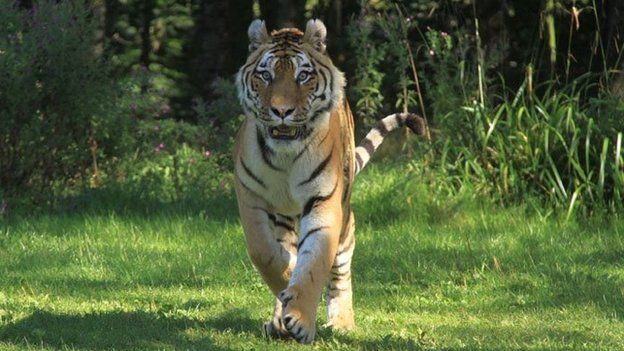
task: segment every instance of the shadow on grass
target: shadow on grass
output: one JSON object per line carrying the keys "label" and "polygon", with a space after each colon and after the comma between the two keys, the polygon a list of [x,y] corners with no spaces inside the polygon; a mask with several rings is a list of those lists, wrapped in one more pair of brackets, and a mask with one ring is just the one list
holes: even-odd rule
{"label": "shadow on grass", "polygon": [[167,316],[161,313],[133,312],[111,312],[80,315],[71,315],[57,314],[45,311],[37,311],[25,318],[0,328],[0,341],[16,345],[35,344],[57,348],[67,347],[93,350],[118,349],[159,349],[166,348],[226,351],[232,348],[216,345],[212,339],[206,335],[206,331],[246,333],[257,338],[261,337],[259,326],[260,322],[249,318],[246,310],[235,309],[214,318],[206,320],[197,320],[181,317]]}
{"label": "shadow on grass", "polygon": [[418,351],[427,349],[431,349],[431,344],[426,340],[420,339],[416,337],[412,339],[398,336],[388,335],[378,338],[365,338],[355,337],[348,333],[336,332],[328,328],[320,330],[317,340],[319,340],[331,343],[332,340],[335,340],[342,344],[351,345],[355,349],[364,351],[365,350],[385,350]]}
{"label": "shadow on grass", "polygon": [[591,268],[586,272],[581,272],[573,270],[565,271],[559,271],[553,269],[543,273],[549,279],[545,292],[537,302],[532,306],[528,304],[528,308],[535,307],[547,307],[554,306],[558,307],[571,306],[594,306],[598,308],[607,316],[618,320],[624,320],[624,292],[621,281],[616,277],[610,274],[603,272],[588,272]]}
{"label": "shadow on grass", "polygon": [[[488,351],[498,351],[502,350],[515,351],[527,350],[528,346],[508,346],[509,338],[515,335],[523,340],[526,345],[531,345],[530,350],[541,351],[548,351],[569,350],[570,346],[560,342],[566,340],[590,340],[594,343],[600,342],[599,338],[594,337],[591,332],[568,331],[555,328],[545,328],[537,330],[524,330],[513,327],[486,327],[479,325],[469,325],[462,327],[444,327],[445,339],[452,335],[455,343],[460,342],[463,346],[441,346],[437,344],[448,344],[449,340],[439,342],[434,336],[430,336],[424,333],[411,337],[399,336],[390,334],[376,338],[365,338],[355,337],[348,334],[336,333],[329,329],[322,330],[317,339],[331,344],[333,339],[342,344],[349,345],[354,349],[362,351],[375,351],[379,350],[390,351],[413,351],[430,350],[463,351],[475,350]],[[542,342],[550,339],[554,343],[546,347],[534,347],[536,343]]]}
{"label": "shadow on grass", "polygon": [[405,218],[410,215],[411,209],[406,205],[397,206],[395,201],[405,200],[400,197],[401,190],[398,184],[394,186],[390,187],[381,191],[373,193],[369,193],[364,196],[360,196],[356,198],[352,197],[351,201],[356,219],[356,223],[366,223],[376,227],[383,226]]}
{"label": "shadow on grass", "polygon": [[9,212],[8,220],[17,220],[21,217],[29,217],[33,215],[96,215],[107,214],[128,215],[138,217],[171,216],[178,216],[199,215],[209,220],[226,221],[238,220],[238,209],[233,191],[217,191],[213,194],[205,197],[194,194],[186,194],[179,200],[166,199],[118,186],[110,186],[96,189],[86,189],[79,194],[75,195],[54,198],[50,200],[48,204],[36,206],[32,204],[18,205]]}
{"label": "shadow on grass", "polygon": [[[478,308],[496,310],[503,308],[524,309],[528,310],[586,306],[598,308],[605,316],[619,320],[624,320],[624,291],[621,278],[611,272],[609,268],[618,267],[624,260],[618,254],[621,250],[604,248],[589,254],[577,255],[572,262],[561,261],[561,255],[547,250],[535,251],[523,245],[527,252],[516,252],[504,258],[504,272],[497,271],[492,261],[492,254],[475,244],[471,249],[466,246],[450,247],[430,247],[397,246],[385,250],[372,246],[356,247],[354,266],[354,273],[361,289],[365,287],[367,282],[378,283],[368,289],[381,289],[372,295],[396,293],[396,288],[407,285],[421,290],[446,291],[450,299],[456,299],[466,287],[466,281],[472,289],[486,289],[488,295],[495,296],[490,305],[477,304]],[[532,253],[538,261],[536,265],[529,265],[522,260]],[[457,289],[447,286],[453,284]]]}
{"label": "shadow on grass", "polygon": [[447,199],[441,202],[435,200],[428,191],[421,189],[422,185],[414,178],[407,178],[395,182],[390,186],[383,190],[368,193],[364,196],[355,196],[351,200],[357,224],[367,223],[375,227],[382,227],[408,219],[422,223],[426,223],[430,225],[441,225],[456,222],[458,216],[475,207],[479,208],[484,205],[467,200],[459,196]]}

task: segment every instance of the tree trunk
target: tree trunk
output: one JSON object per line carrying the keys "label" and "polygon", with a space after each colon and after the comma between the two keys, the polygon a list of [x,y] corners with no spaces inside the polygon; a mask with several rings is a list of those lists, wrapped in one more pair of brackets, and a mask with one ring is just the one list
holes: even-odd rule
{"label": "tree trunk", "polygon": [[145,68],[149,68],[150,60],[149,56],[151,52],[151,39],[150,30],[152,21],[154,17],[154,0],[143,0],[142,17],[141,40],[141,49],[140,62]]}
{"label": "tree trunk", "polygon": [[31,9],[33,5],[33,0],[18,0],[16,1],[19,7],[23,9]]}
{"label": "tree trunk", "polygon": [[268,31],[289,27],[296,27],[304,30],[305,0],[294,0],[290,1],[286,0],[260,0],[259,2],[261,15],[266,22]]}
{"label": "tree trunk", "polygon": [[119,14],[119,4],[118,0],[104,0],[104,11],[105,15],[104,20],[104,35],[107,41],[111,39],[114,34],[114,30],[115,22]]}
{"label": "tree trunk", "polygon": [[187,61],[185,65],[189,80],[196,94],[206,99],[210,99],[212,94],[211,84],[218,77],[231,78],[238,69],[245,61],[247,54],[248,41],[247,30],[253,18],[253,0],[227,1],[209,1],[195,0],[193,16],[196,25],[189,43],[185,48]]}
{"label": "tree trunk", "polygon": [[623,17],[624,9],[624,4],[619,0],[606,0],[604,6],[605,10],[606,24],[602,34],[606,52],[606,56],[609,62],[613,62],[617,59],[618,51],[617,43],[615,41],[618,36],[624,35],[624,15]]}
{"label": "tree trunk", "polygon": [[100,57],[103,53],[105,45],[106,37],[105,29],[106,25],[106,6],[104,0],[95,0],[91,6],[93,14],[94,21],[96,22],[95,34],[95,38],[94,52],[96,57]]}

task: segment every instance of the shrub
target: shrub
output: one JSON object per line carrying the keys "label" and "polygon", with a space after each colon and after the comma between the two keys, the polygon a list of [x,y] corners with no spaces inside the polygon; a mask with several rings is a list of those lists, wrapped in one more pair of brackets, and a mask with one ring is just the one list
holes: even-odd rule
{"label": "shrub", "polygon": [[163,201],[174,201],[188,199],[205,199],[211,197],[215,192],[224,191],[229,187],[229,178],[224,166],[229,158],[226,153],[216,152],[209,148],[211,137],[204,127],[170,119],[154,120],[138,121],[135,141],[136,151],[132,154],[127,155],[115,168],[116,174],[113,181],[127,187],[134,193],[145,198],[159,199]]}
{"label": "shrub", "polygon": [[387,51],[387,45],[383,43],[378,44],[373,42],[373,33],[375,26],[375,22],[364,17],[360,17],[351,21],[347,29],[347,33],[353,52],[352,58],[355,68],[354,77],[356,78],[349,82],[348,91],[353,105],[356,118],[367,126],[373,125],[383,104],[382,83],[385,73],[380,69]]}
{"label": "shrub", "polygon": [[100,181],[94,185],[124,190],[140,198],[161,201],[174,201],[183,200],[204,201],[218,193],[228,191],[230,184],[229,170],[231,166],[230,154],[235,132],[241,121],[240,109],[235,93],[235,89],[232,81],[220,80],[213,85],[221,96],[208,104],[200,99],[195,101],[193,108],[196,114],[197,124],[172,119],[173,112],[164,90],[157,88],[154,80],[160,76],[142,67],[136,70],[120,83],[120,95],[117,112],[126,125],[115,141],[115,157],[111,157],[111,152],[101,156],[102,163],[101,168]]}
{"label": "shrub", "polygon": [[0,187],[12,193],[28,188],[38,189],[56,180],[65,180],[82,177],[86,168],[92,166],[96,168],[97,154],[110,151],[98,147],[98,139],[103,144],[119,135],[123,125],[115,111],[116,94],[112,83],[107,78],[107,68],[102,58],[95,56],[93,48],[94,29],[89,10],[80,2],[64,2],[42,1],[36,3],[31,11],[19,10],[11,0],[0,0],[0,94]]}
{"label": "shrub", "polygon": [[193,109],[197,116],[198,123],[211,137],[210,143],[211,149],[220,152],[230,154],[232,149],[236,133],[244,118],[243,112],[237,97],[236,87],[232,80],[220,79],[216,79],[211,85],[216,97],[213,101],[207,102],[202,99],[196,99],[194,104]]}

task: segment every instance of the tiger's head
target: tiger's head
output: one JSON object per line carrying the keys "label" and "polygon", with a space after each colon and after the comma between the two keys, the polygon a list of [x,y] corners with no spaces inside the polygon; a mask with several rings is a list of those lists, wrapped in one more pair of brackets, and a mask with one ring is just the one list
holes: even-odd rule
{"label": "tiger's head", "polygon": [[286,28],[268,33],[264,21],[255,19],[248,29],[250,53],[245,64],[239,70],[236,81],[240,100],[246,115],[257,120],[270,138],[277,140],[288,141],[304,138],[311,133],[317,123],[327,120],[328,113],[342,99],[345,82],[343,74],[334,65],[326,53],[326,26],[319,20],[311,20],[307,22],[305,33],[295,28]]}

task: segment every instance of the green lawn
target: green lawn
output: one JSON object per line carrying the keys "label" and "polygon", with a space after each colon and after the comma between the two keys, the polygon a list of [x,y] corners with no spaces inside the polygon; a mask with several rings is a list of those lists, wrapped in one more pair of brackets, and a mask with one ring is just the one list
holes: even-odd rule
{"label": "green lawn", "polygon": [[23,214],[0,219],[0,349],[14,350],[31,349],[130,350],[159,349],[234,350],[290,350],[296,348],[322,350],[610,350],[624,349],[624,221],[613,219],[562,223],[553,217],[541,218],[519,207],[502,209],[467,197],[436,197],[402,166],[368,168],[358,180],[353,200],[358,226],[354,270],[355,303],[357,331],[339,335],[321,327],[314,346],[299,346],[291,342],[265,341],[261,336],[261,323],[271,315],[273,299],[247,258],[234,200],[231,196],[198,204],[172,204],[134,200],[122,194],[104,195],[97,193],[67,201],[64,210],[28,216]]}

